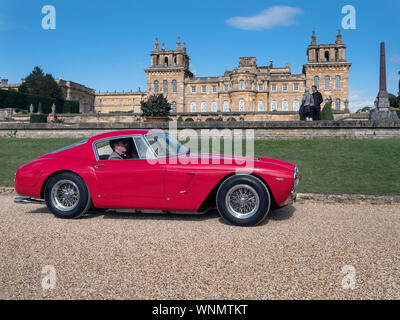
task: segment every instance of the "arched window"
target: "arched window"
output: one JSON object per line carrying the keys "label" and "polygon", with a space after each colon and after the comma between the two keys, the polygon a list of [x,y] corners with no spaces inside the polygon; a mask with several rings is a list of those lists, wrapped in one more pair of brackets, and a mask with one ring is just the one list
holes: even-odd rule
{"label": "arched window", "polygon": [[168,62],[168,57],[165,57],[164,62],[164,67],[168,67],[169,63]]}
{"label": "arched window", "polygon": [[164,80],[163,83],[163,92],[166,93],[168,92],[168,84],[167,80]]}
{"label": "arched window", "polygon": [[293,103],[293,111],[299,111],[299,101],[298,100],[294,100]]}
{"label": "arched window", "polygon": [[159,83],[156,79],[156,81],[154,81],[154,92],[157,93],[159,92]]}
{"label": "arched window", "polygon": [[216,101],[212,101],[212,105],[211,109],[213,109],[210,111],[214,112],[217,112],[217,102]]}
{"label": "arched window", "polygon": [[325,76],[325,90],[330,90],[330,80],[331,80],[330,76]]}
{"label": "arched window", "polygon": [[174,57],[174,66],[178,65],[177,64],[177,59],[178,58]]}
{"label": "arched window", "polygon": [[287,100],[283,100],[282,105],[282,111],[288,111],[288,101]]}
{"label": "arched window", "polygon": [[271,111],[276,111],[277,109],[277,104],[276,100],[272,100],[271,103]]}
{"label": "arched window", "polygon": [[175,101],[171,103],[171,111],[172,113],[176,113],[177,111],[177,105]]}
{"label": "arched window", "polygon": [[319,76],[315,76],[314,79],[314,84],[317,88],[319,91],[320,87],[320,80]]}
{"label": "arched window", "polygon": [[174,80],[172,82],[172,89],[173,93],[176,93],[177,91],[177,82],[178,81]]}
{"label": "arched window", "polygon": [[223,103],[223,112],[229,112],[229,103],[226,99]]}
{"label": "arched window", "polygon": [[337,75],[335,78],[335,89],[341,89],[341,76]]}
{"label": "arched window", "polygon": [[196,102],[191,102],[191,112],[196,112]]}
{"label": "arched window", "polygon": [[335,109],[336,111],[340,111],[341,109],[341,101],[340,99],[336,99],[335,102]]}
{"label": "arched window", "polygon": [[258,111],[260,112],[264,111],[264,105],[263,100],[259,100],[258,103]]}
{"label": "arched window", "polygon": [[245,106],[245,104],[244,99],[240,99],[239,102],[239,110],[240,112],[244,112]]}
{"label": "arched window", "polygon": [[207,105],[205,101],[202,101],[201,106],[201,112],[207,112]]}
{"label": "arched window", "polygon": [[240,80],[240,89],[243,90],[244,88],[244,80]]}

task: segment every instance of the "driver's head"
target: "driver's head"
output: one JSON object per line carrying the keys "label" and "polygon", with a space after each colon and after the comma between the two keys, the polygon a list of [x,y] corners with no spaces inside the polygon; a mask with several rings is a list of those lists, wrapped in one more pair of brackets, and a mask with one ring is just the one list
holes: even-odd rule
{"label": "driver's head", "polygon": [[120,154],[123,154],[127,152],[127,148],[129,143],[127,139],[117,139],[119,140],[114,140],[110,143],[112,150]]}

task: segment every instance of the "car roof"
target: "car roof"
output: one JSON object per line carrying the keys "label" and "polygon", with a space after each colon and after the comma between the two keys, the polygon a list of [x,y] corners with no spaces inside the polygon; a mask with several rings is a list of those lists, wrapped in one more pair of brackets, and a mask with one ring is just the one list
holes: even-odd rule
{"label": "car roof", "polygon": [[131,129],[129,130],[125,130],[113,131],[104,133],[94,136],[89,139],[91,142],[99,140],[104,139],[121,136],[132,135],[142,135],[146,134],[151,130],[135,130]]}

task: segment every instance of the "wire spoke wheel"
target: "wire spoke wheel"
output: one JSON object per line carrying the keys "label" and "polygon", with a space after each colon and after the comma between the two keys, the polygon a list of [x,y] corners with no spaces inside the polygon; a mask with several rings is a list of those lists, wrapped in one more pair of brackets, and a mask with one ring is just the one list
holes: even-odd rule
{"label": "wire spoke wheel", "polygon": [[258,194],[256,190],[252,187],[246,184],[238,184],[229,189],[226,195],[225,200],[226,207],[230,213],[237,218],[242,219],[246,219],[252,217],[258,210],[260,206],[260,199]]}
{"label": "wire spoke wheel", "polygon": [[58,210],[63,211],[70,211],[74,209],[78,205],[80,198],[80,192],[78,187],[73,181],[69,180],[60,180],[52,187],[51,192],[51,200],[53,204]]}

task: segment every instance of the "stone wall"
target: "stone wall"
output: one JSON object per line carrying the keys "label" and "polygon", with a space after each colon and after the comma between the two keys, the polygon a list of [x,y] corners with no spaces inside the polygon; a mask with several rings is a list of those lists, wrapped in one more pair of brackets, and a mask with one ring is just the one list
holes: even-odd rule
{"label": "stone wall", "polygon": [[[400,139],[400,122],[350,121],[332,121],[310,122],[293,121],[283,122],[231,122],[215,121],[213,122],[177,122],[178,130],[189,129],[194,129],[198,134],[201,130],[222,129],[254,129],[255,140],[272,139],[304,139],[327,138],[375,139],[392,138]],[[166,123],[92,123],[66,124],[41,124],[19,123],[0,123],[0,137],[29,138],[60,138],[69,137],[78,139],[88,137],[108,131],[131,129],[150,129],[155,128],[168,130],[170,124]]]}

